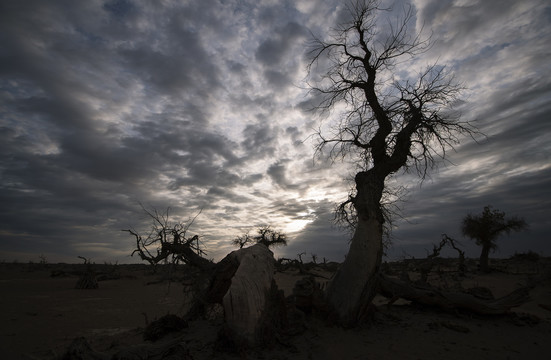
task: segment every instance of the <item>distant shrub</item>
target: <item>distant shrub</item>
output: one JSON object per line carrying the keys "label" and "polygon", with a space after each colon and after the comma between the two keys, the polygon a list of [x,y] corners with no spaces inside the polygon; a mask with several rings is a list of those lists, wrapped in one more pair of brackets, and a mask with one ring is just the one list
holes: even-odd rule
{"label": "distant shrub", "polygon": [[540,257],[540,255],[532,251],[527,251],[529,252],[521,253],[516,253],[509,259],[513,260],[517,260],[534,261],[538,261]]}

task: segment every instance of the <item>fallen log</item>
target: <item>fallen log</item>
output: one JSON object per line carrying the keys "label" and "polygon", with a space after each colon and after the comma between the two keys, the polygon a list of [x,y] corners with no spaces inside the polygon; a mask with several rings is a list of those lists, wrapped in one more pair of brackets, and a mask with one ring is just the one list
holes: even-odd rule
{"label": "fallen log", "polygon": [[529,295],[530,287],[526,287],[520,288],[501,298],[489,300],[484,300],[466,293],[446,291],[426,285],[420,286],[416,286],[415,284],[384,276],[380,277],[380,288],[379,292],[384,296],[393,300],[401,298],[425,305],[432,306],[447,310],[455,310],[457,309],[466,310],[483,315],[496,315],[508,313],[511,308],[520,306],[529,300]]}

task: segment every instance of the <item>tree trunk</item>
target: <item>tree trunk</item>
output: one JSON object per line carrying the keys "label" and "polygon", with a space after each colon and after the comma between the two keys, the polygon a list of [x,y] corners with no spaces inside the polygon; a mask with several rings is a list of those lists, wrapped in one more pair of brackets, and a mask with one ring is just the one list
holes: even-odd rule
{"label": "tree trunk", "polygon": [[357,194],[354,200],[354,205],[358,213],[358,221],[347,257],[328,286],[327,295],[327,301],[343,325],[352,326],[362,319],[377,292],[378,277],[382,256],[383,217],[380,206],[380,202],[384,181],[379,181],[373,171],[359,173],[356,177]]}
{"label": "tree trunk", "polygon": [[489,266],[489,258],[490,246],[488,245],[483,245],[482,250],[480,257],[479,263],[480,269],[481,271],[486,273],[490,271]]}

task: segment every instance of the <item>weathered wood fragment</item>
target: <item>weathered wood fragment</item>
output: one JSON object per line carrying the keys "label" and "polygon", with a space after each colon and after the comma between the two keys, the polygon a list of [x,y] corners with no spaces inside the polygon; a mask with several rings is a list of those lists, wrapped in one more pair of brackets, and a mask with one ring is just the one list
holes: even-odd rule
{"label": "weathered wood fragment", "polygon": [[225,326],[229,335],[238,343],[244,342],[248,344],[254,344],[258,342],[266,308],[270,301],[275,264],[272,252],[264,244],[258,244],[232,252],[227,257],[231,263],[239,264],[231,279],[231,283],[223,296],[222,301],[224,312]]}

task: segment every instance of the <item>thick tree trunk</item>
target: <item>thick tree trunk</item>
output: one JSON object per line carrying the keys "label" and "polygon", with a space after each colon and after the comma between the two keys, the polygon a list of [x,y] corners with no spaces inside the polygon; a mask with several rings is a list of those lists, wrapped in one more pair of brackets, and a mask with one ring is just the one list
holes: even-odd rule
{"label": "thick tree trunk", "polygon": [[382,246],[382,236],[379,222],[375,219],[369,219],[358,223],[347,257],[328,287],[327,294],[327,300],[333,310],[344,325],[353,325],[361,319],[376,293],[378,274],[381,262]]}
{"label": "thick tree trunk", "polygon": [[275,267],[275,261],[272,253],[264,244],[258,244],[242,249],[230,253],[227,257],[233,257],[232,261],[239,264],[231,280],[230,286],[224,295],[222,301],[226,328],[234,343],[238,344],[243,343],[247,345],[262,343],[262,330],[267,326],[263,322],[266,318],[266,313],[269,309],[272,288],[275,284],[273,278]]}
{"label": "thick tree trunk", "polygon": [[347,257],[328,286],[327,295],[327,301],[343,325],[352,326],[362,319],[377,292],[378,277],[382,256],[383,219],[380,204],[384,182],[375,176],[373,171],[359,173],[356,177],[357,194],[354,200],[354,205],[358,213],[358,221]]}
{"label": "thick tree trunk", "polygon": [[272,253],[264,244],[258,244],[234,251],[229,254],[217,264],[207,286],[189,312],[187,318],[191,320],[204,314],[217,305],[223,309],[225,328],[225,338],[234,346],[240,347],[260,344],[264,342],[266,334],[271,331],[270,327],[275,327],[278,315],[278,292],[273,277],[275,269],[275,261]]}
{"label": "thick tree trunk", "polygon": [[483,272],[488,272],[490,271],[489,266],[489,258],[490,246],[486,245],[483,245],[482,250],[479,261],[480,270]]}

